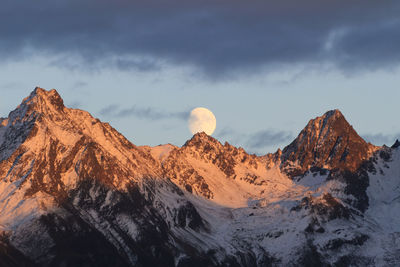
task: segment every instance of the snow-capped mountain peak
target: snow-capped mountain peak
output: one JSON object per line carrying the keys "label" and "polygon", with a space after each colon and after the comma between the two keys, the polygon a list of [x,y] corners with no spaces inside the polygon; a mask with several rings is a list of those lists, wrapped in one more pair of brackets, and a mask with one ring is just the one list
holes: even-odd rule
{"label": "snow-capped mountain peak", "polygon": [[293,176],[302,175],[304,172],[313,167],[318,168],[347,170],[354,171],[360,167],[361,163],[369,158],[376,149],[376,147],[364,141],[347,121],[341,112],[337,109],[326,112],[323,116],[310,120],[306,127],[300,133],[296,139],[282,151],[282,158],[283,166],[289,175]]}
{"label": "snow-capped mountain peak", "polygon": [[393,147],[376,147],[365,142],[346,120],[339,110],[330,111],[310,121],[293,142],[281,151],[263,156],[250,155],[244,150],[218,140],[204,133],[197,133],[181,147],[169,144],[153,147],[145,146],[137,147],[109,125],[91,116],[88,112],[65,107],[58,91],[37,88],[6,118],[0,121],[0,266],[5,262],[11,266],[293,266],[382,266],[399,264],[399,221],[396,215],[400,206],[400,156],[397,141]]}
{"label": "snow-capped mountain peak", "polygon": [[22,101],[24,102],[29,103],[36,103],[36,107],[43,107],[47,106],[48,107],[50,106],[57,110],[61,110],[64,108],[64,104],[63,100],[59,94],[56,89],[53,89],[48,91],[42,88],[38,87],[36,87],[26,101]]}
{"label": "snow-capped mountain peak", "polygon": [[10,115],[10,120],[17,119],[22,119],[26,116],[44,116],[42,115],[50,116],[62,112],[64,109],[64,105],[63,100],[56,90],[54,89],[47,91],[44,89],[36,87],[29,96],[25,98],[22,102]]}

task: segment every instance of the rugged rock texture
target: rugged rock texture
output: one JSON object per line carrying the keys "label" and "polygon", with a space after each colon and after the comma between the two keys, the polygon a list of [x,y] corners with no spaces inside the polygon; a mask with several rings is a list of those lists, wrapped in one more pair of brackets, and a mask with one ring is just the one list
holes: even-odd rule
{"label": "rugged rock texture", "polygon": [[57,92],[37,88],[8,117],[0,120],[0,266],[349,266],[395,266],[400,264],[400,226],[400,152],[397,143],[391,147],[376,147],[365,142],[347,122],[339,111],[331,111],[311,121],[295,140],[282,151],[260,157],[247,154],[244,150],[219,141],[203,133],[197,134],[182,147],[167,145],[155,147],[136,147],[108,124],[100,122],[85,111],[66,108]]}
{"label": "rugged rock texture", "polygon": [[[1,179],[0,192],[1,224],[7,229],[12,229],[9,240],[33,261],[43,266],[78,266],[143,265],[155,264],[174,265],[175,256],[189,249],[191,254],[193,249],[188,243],[180,252],[175,243],[183,242],[167,229],[171,228],[195,230],[199,232],[207,230],[205,224],[192,204],[185,199],[181,190],[168,180],[163,178],[161,166],[152,156],[133,145],[111,127],[90,116],[87,112],[65,108],[62,99],[55,90],[48,92],[37,87],[10,116],[3,121],[2,136],[2,157],[7,158],[0,162],[0,173]],[[166,202],[160,196],[171,193],[170,202]]]}
{"label": "rugged rock texture", "polygon": [[322,116],[311,120],[292,143],[283,149],[281,158],[283,170],[290,176],[297,176],[302,175],[308,170],[312,168],[317,169],[333,169],[344,170],[353,172],[357,170],[365,160],[369,159],[375,149],[373,145],[366,143],[346,120],[339,110],[330,110]]}
{"label": "rugged rock texture", "polygon": [[[223,145],[217,140],[203,132],[196,134],[180,148],[176,148],[170,152],[162,164],[165,176],[169,177],[174,182],[188,192],[202,196],[209,199],[215,199],[217,196],[212,184],[216,182],[214,178],[211,180],[209,176],[217,175],[221,177],[222,182],[226,181],[226,183],[239,181],[251,185],[260,185],[264,183],[261,177],[258,173],[261,169],[265,169],[266,161],[254,155],[249,155],[241,148],[232,147],[228,142]],[[211,165],[212,168],[206,167]]]}
{"label": "rugged rock texture", "polygon": [[34,262],[30,260],[23,254],[11,245],[8,239],[8,237],[6,233],[2,233],[0,237],[0,266],[5,267],[14,267],[37,266]]}

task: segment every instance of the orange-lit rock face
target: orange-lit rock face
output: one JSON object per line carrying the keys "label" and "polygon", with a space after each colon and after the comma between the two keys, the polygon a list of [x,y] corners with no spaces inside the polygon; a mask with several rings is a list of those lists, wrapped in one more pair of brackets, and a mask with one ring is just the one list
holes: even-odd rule
{"label": "orange-lit rock face", "polygon": [[[36,257],[45,257],[39,265],[58,265],[46,257],[50,252],[55,253],[69,250],[74,248],[63,247],[62,241],[66,237],[79,240],[75,245],[85,240],[89,242],[78,250],[91,251],[92,256],[99,247],[107,256],[106,263],[96,258],[84,257],[78,261],[92,262],[88,266],[98,266],[103,264],[111,266],[125,266],[134,265],[136,257],[133,252],[121,257],[114,246],[125,249],[139,245],[135,243],[139,231],[142,238],[155,243],[166,242],[167,224],[182,228],[199,229],[204,227],[203,222],[192,205],[183,198],[183,193],[169,180],[163,176],[160,164],[151,154],[137,148],[109,125],[92,117],[88,112],[66,108],[56,90],[48,91],[36,88],[7,119],[1,119],[0,134],[1,145],[0,150],[0,234],[6,231],[17,247],[36,262]],[[110,227],[117,232],[100,234],[106,230],[101,227]],[[119,245],[106,238],[119,239],[123,244]],[[170,202],[160,199],[162,194],[167,195]],[[2,255],[0,250],[0,263]]]}
{"label": "orange-lit rock face", "polygon": [[280,172],[279,165],[275,165],[276,159],[273,155],[269,155],[260,157],[246,153],[244,149],[234,147],[228,143],[222,144],[214,138],[204,133],[197,133],[180,148],[177,147],[168,153],[170,154],[163,160],[162,165],[165,175],[184,190],[196,195],[204,197],[218,204],[229,207],[247,207],[249,199],[259,199],[267,197],[271,200],[278,199],[284,195],[289,196],[301,196],[307,188],[301,186],[297,186],[285,175]]}
{"label": "orange-lit rock face", "polygon": [[[281,151],[263,156],[249,155],[245,150],[217,140],[203,133],[196,134],[181,147],[170,145],[136,147],[110,126],[92,117],[88,112],[66,108],[57,92],[36,88],[9,117],[0,121],[0,266],[4,253],[22,266],[35,262],[40,266],[56,266],[61,262],[91,266],[186,266],[190,264],[202,266],[255,266],[275,265],[289,266],[311,257],[318,257],[318,262],[343,263],[342,256],[353,257],[354,253],[367,251],[374,246],[372,259],[380,258],[381,262],[394,262],[385,255],[396,255],[398,248],[390,243],[400,230],[398,212],[400,153],[398,146],[378,148],[364,142],[347,122],[339,111],[331,111],[309,122],[293,143]],[[389,254],[380,255],[375,244],[390,244]]]}
{"label": "orange-lit rock face", "polygon": [[354,171],[366,160],[371,156],[375,148],[373,145],[367,143],[361,138],[347,121],[339,110],[333,110],[326,113],[322,116],[311,120],[292,143],[283,149],[281,159],[282,163],[282,167],[289,175],[294,176],[301,175],[306,171],[312,167]]}
{"label": "orange-lit rock face", "polygon": [[[56,90],[47,91],[37,87],[21,104],[17,109],[10,113],[9,118],[3,122],[1,131],[3,142],[0,148],[0,177],[4,177],[0,188],[5,195],[11,198],[1,203],[3,223],[14,223],[7,220],[7,213],[12,219],[13,213],[20,212],[20,216],[24,216],[33,212],[40,212],[41,203],[47,203],[47,208],[54,207],[53,201],[60,201],[68,196],[68,192],[73,189],[83,180],[87,179],[99,182],[108,187],[124,190],[127,185],[145,177],[162,178],[160,166],[150,155],[138,149],[107,123],[103,123],[91,116],[88,112],[66,108]],[[14,209],[18,204],[20,209]]]}

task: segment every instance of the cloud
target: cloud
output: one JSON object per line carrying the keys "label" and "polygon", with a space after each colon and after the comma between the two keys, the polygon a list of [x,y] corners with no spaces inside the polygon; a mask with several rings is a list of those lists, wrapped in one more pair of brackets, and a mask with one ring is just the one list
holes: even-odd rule
{"label": "cloud", "polygon": [[140,72],[155,71],[161,70],[161,65],[157,62],[155,60],[143,59],[115,59],[115,64],[118,69],[127,71],[131,70],[135,70]]}
{"label": "cloud", "polygon": [[292,133],[290,132],[284,131],[268,130],[264,130],[255,133],[249,136],[247,142],[248,147],[252,149],[255,149],[283,143],[287,142],[293,139],[294,137]]}
{"label": "cloud", "polygon": [[75,102],[72,102],[68,105],[70,108],[79,109],[83,107],[82,102],[78,101],[73,101]]}
{"label": "cloud", "polygon": [[197,68],[210,77],[221,77],[228,73],[256,72],[266,68],[276,68],[288,65],[303,64],[330,64],[347,71],[385,68],[398,65],[400,61],[400,1],[352,0],[325,1],[315,0],[250,1],[233,0],[211,1],[189,1],[181,0],[159,1],[119,0],[113,1],[97,0],[77,1],[79,0],[41,1],[40,5],[33,1],[3,0],[0,12],[0,54],[3,60],[13,60],[34,55],[53,56],[72,59],[55,61],[56,65],[71,68],[83,67],[99,69],[111,67],[128,71],[156,71],[165,63],[177,65],[186,65]]}
{"label": "cloud", "polygon": [[142,119],[153,120],[176,119],[183,120],[187,120],[191,110],[176,112],[169,112],[150,107],[142,107],[134,106],[127,108],[123,108],[119,106],[114,104],[115,105],[110,105],[102,109],[99,113],[104,116],[121,118],[133,116]]}
{"label": "cloud", "polygon": [[288,131],[270,129],[262,130],[255,132],[251,133],[247,133],[239,132],[229,127],[224,127],[215,135],[219,138],[225,138],[231,140],[231,142],[239,144],[244,144],[245,148],[252,153],[265,154],[267,148],[272,147],[276,147],[282,145],[284,146],[294,139],[294,137],[292,133]]}
{"label": "cloud", "polygon": [[389,146],[393,145],[395,143],[396,139],[400,139],[400,133],[396,134],[385,134],[380,133],[376,134],[365,134],[361,136],[366,140],[366,141],[376,145],[381,145],[385,144]]}
{"label": "cloud", "polygon": [[83,87],[85,87],[89,84],[87,82],[83,81],[78,81],[73,84],[73,88],[79,89]]}
{"label": "cloud", "polygon": [[23,86],[18,82],[8,82],[10,83],[2,84],[1,86],[1,90],[13,91],[16,90],[23,90]]}

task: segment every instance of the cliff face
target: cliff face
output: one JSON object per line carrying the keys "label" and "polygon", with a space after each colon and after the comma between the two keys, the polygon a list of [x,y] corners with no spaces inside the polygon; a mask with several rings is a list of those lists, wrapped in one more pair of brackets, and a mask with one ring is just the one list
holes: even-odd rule
{"label": "cliff face", "polygon": [[100,122],[85,111],[66,108],[58,92],[36,88],[8,117],[0,120],[0,265],[9,266],[266,266],[354,265],[358,266],[398,264],[399,243],[395,241],[400,231],[398,213],[400,209],[400,151],[398,146],[379,148],[367,143],[358,136],[339,111],[331,111],[311,121],[293,142],[282,151],[260,157],[246,153],[243,149],[219,141],[203,133],[196,134],[181,147],[170,145],[154,147],[136,147],[108,124]]}
{"label": "cliff face", "polygon": [[270,159],[266,157],[258,157],[254,155],[250,155],[241,148],[237,148],[227,143],[223,145],[217,140],[204,133],[199,133],[195,135],[180,148],[176,148],[170,152],[162,164],[165,175],[184,190],[190,193],[204,197],[218,204],[230,207],[244,207],[248,206],[249,199],[257,200],[267,196],[271,199],[276,199],[284,195],[290,194],[297,195],[302,194],[302,189],[296,187],[294,183],[281,174],[279,167]]}
{"label": "cliff face", "polygon": [[291,176],[303,175],[308,170],[312,168],[323,169],[328,169],[347,170],[353,172],[357,170],[365,160],[368,160],[376,149],[373,145],[366,143],[346,120],[339,110],[327,111],[323,116],[310,120],[306,127],[300,133],[296,139],[289,145],[283,149],[281,158],[282,164],[282,169]]}
{"label": "cliff face", "polygon": [[[77,263],[90,266],[129,265],[165,262],[171,266],[178,249],[172,244],[179,241],[168,228],[195,229],[199,231],[205,230],[205,225],[193,205],[184,198],[181,190],[167,179],[163,178],[161,166],[152,156],[133,145],[109,125],[93,118],[88,112],[66,108],[56,90],[48,91],[36,88],[8,118],[2,121],[1,135],[2,145],[0,168],[0,223],[8,241],[39,265],[64,265],[71,266]],[[163,195],[169,196],[169,202],[164,200]],[[94,259],[88,255],[98,255]],[[184,250],[191,248],[189,243]]]}

